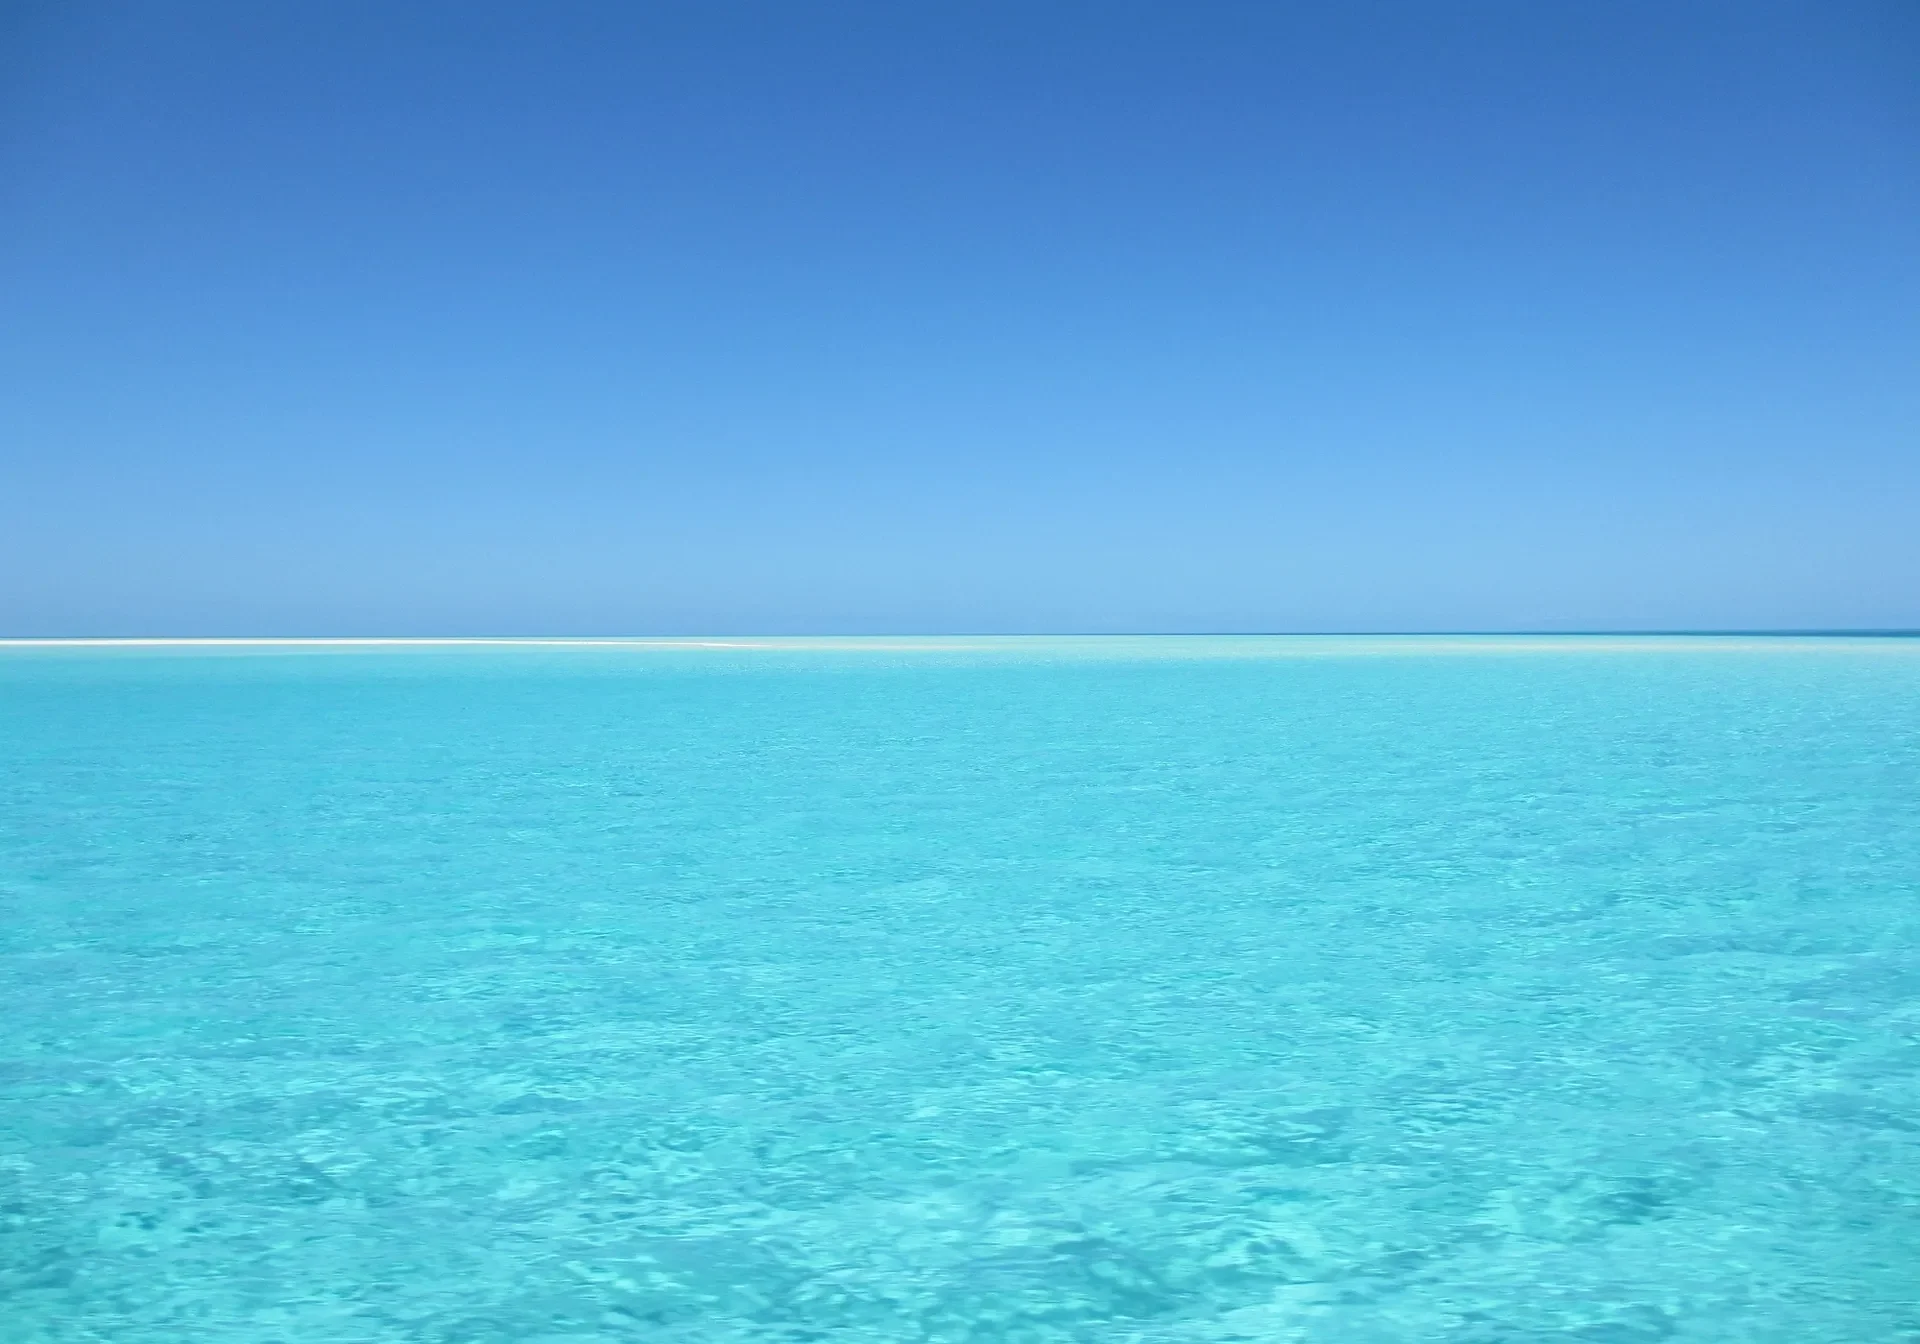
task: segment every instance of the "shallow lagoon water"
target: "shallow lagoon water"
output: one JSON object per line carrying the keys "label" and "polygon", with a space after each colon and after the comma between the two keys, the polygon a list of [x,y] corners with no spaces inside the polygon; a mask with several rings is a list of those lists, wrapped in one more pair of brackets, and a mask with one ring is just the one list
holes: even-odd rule
{"label": "shallow lagoon water", "polygon": [[1782,1341],[1853,1344],[1920,1339],[1920,640],[766,641],[750,647],[0,648],[0,1339],[22,1341],[518,1344],[599,1341],[1459,1341]]}

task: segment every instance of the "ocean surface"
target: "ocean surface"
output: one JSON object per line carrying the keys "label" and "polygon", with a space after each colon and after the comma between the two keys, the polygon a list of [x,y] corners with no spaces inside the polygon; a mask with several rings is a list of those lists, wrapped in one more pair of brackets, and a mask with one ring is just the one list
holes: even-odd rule
{"label": "ocean surface", "polygon": [[1326,638],[0,649],[0,1339],[10,1344],[430,1344],[1370,1341],[1862,1344],[1920,1340],[1920,640]]}

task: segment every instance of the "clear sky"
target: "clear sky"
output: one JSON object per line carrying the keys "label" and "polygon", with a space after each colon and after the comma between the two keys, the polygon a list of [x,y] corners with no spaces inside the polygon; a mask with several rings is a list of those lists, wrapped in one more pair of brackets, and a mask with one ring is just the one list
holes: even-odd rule
{"label": "clear sky", "polygon": [[1920,626],[1920,7],[1911,0],[1225,3],[1046,0],[725,3],[48,3],[0,9],[0,634],[646,633]]}

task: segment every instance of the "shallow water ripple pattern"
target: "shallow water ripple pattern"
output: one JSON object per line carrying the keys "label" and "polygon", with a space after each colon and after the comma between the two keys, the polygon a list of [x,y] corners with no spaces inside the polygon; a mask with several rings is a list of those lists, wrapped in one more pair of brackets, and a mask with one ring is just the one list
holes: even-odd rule
{"label": "shallow water ripple pattern", "polygon": [[1920,1336],[1920,647],[1849,646],[1295,655],[1236,647],[909,649],[0,650],[0,1338],[27,1344],[950,1342],[1891,1342]]}

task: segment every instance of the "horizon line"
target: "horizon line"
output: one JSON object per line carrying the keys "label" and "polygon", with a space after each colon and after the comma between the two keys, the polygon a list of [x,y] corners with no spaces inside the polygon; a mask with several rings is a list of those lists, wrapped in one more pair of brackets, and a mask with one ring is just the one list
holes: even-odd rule
{"label": "horizon line", "polygon": [[754,648],[769,640],[856,640],[1025,639],[1360,638],[1425,639],[1468,638],[1580,639],[1585,638],[1843,638],[1920,639],[1920,627],[1784,627],[1776,628],[1665,628],[1542,630],[1516,629],[1429,629],[1110,631],[1001,632],[991,631],[816,633],[767,633],[717,635],[137,635],[0,636],[0,647],[444,646],[481,645]]}

